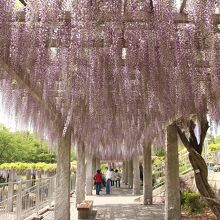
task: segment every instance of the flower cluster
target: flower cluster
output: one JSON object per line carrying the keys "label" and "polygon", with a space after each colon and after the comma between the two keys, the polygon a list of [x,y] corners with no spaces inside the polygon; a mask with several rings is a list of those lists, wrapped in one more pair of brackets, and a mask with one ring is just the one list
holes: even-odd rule
{"label": "flower cluster", "polygon": [[83,141],[87,152],[98,155],[102,158],[115,158],[130,157],[135,154],[141,153],[143,144],[163,139],[163,131],[167,124],[181,117],[186,119],[192,114],[203,114],[207,112],[215,119],[219,119],[220,113],[220,59],[219,55],[220,45],[217,10],[213,0],[188,0],[183,12],[179,13],[172,0],[133,0],[129,1],[117,0],[94,1],[84,0],[73,1],[47,0],[28,0],[25,8],[20,11],[15,9],[14,1],[0,0],[0,89],[3,96],[3,104],[6,110],[17,114],[17,120],[21,123],[32,126],[36,132],[46,135],[51,141],[56,141],[57,134],[53,130],[58,116],[64,134],[71,127],[73,142]]}

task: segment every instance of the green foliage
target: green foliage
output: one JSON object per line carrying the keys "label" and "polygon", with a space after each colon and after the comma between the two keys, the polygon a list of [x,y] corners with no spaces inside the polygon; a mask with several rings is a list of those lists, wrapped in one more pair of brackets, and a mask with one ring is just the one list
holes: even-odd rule
{"label": "green foliage", "polygon": [[189,168],[185,165],[183,165],[179,167],[179,173],[182,173],[188,169]]}
{"label": "green foliage", "polygon": [[161,165],[164,160],[163,158],[158,157],[154,159],[153,162],[154,165]]}
{"label": "green foliage", "polygon": [[0,170],[15,170],[21,172],[26,170],[31,169],[42,171],[52,171],[56,169],[56,164],[37,163],[21,163],[17,162],[19,163],[4,163],[0,165]]}
{"label": "green foliage", "polygon": [[199,195],[200,194],[198,194],[194,192],[181,192],[181,204],[186,211],[190,213],[199,213],[203,212],[205,207],[205,203],[204,203]]}
{"label": "green foliage", "polygon": [[8,129],[1,125],[0,128],[0,164],[3,163],[23,162],[36,163],[41,162],[50,163],[54,163],[55,161],[55,154],[50,152],[48,152],[48,148],[46,144],[39,141],[29,132],[10,132]]}
{"label": "green foliage", "polygon": [[220,136],[216,137],[215,139],[211,136],[207,137],[209,138],[209,146],[208,144],[209,151],[212,151],[210,152],[220,150]]}
{"label": "green foliage", "polygon": [[106,173],[106,163],[101,163],[100,167],[101,166],[100,168],[102,173],[102,174]]}
{"label": "green foliage", "polygon": [[165,153],[166,153],[164,149],[160,149],[162,150],[159,150],[155,152],[155,156],[160,157],[165,157]]}
{"label": "green foliage", "polygon": [[[16,163],[4,163],[0,165],[0,170],[15,170],[19,172],[22,172],[26,170],[32,170],[30,169],[41,171],[55,171],[56,169],[56,164],[38,163],[23,163],[20,162]],[[72,161],[74,162],[71,162],[71,169],[74,170],[76,169],[76,161]]]}
{"label": "green foliage", "polygon": [[209,151],[212,151],[210,152],[220,150],[220,142],[215,144],[210,144],[209,147]]}
{"label": "green foliage", "polygon": [[74,150],[73,151],[71,147],[71,161],[75,161],[76,159],[75,151]]}

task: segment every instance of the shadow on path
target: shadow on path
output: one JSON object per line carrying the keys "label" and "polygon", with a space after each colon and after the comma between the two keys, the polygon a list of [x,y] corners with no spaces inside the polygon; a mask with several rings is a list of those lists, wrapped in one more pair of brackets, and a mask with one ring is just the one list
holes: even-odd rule
{"label": "shadow on path", "polygon": [[164,212],[164,204],[158,204],[147,206],[143,205],[139,202],[134,200],[141,196],[136,196],[132,195],[132,189],[128,189],[127,186],[123,185],[122,188],[111,187],[111,194],[106,196],[104,187],[103,190],[99,196],[94,195],[92,196],[87,196],[86,199],[94,201],[94,210],[92,220],[148,220],[163,220],[165,215]]}

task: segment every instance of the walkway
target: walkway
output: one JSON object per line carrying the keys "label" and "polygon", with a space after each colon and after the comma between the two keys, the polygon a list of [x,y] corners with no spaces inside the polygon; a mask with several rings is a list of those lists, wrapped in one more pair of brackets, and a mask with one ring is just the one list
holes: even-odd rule
{"label": "walkway", "polygon": [[[134,201],[140,196],[132,196],[132,189],[128,189],[123,185],[121,189],[113,187],[111,189],[111,195],[106,195],[104,190],[100,193],[102,194],[98,196],[95,195],[86,197],[87,200],[94,200],[94,214],[91,220],[147,220],[145,219],[152,220],[164,220],[164,205],[156,204],[158,205],[146,206],[142,205],[140,202]],[[71,200],[71,220],[77,220],[77,211],[75,207],[75,196]],[[45,216],[44,220],[53,220],[54,213],[50,213],[49,215]],[[92,192],[95,194],[95,191]]]}

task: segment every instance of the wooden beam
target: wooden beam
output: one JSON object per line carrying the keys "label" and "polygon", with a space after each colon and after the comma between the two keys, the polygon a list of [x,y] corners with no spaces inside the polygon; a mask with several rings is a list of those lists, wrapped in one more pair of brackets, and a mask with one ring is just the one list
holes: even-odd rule
{"label": "wooden beam", "polygon": [[220,24],[220,14],[214,14],[213,17],[213,24],[216,25]]}
{"label": "wooden beam", "polygon": [[[17,82],[22,88],[27,90],[31,95],[34,101],[44,108],[51,118],[56,126],[57,126],[57,129],[63,129],[63,122],[61,122],[60,118],[60,114],[57,112],[55,107],[52,102],[52,100],[45,100],[44,101],[42,92],[39,87],[31,88],[31,77],[29,74],[25,74],[25,77],[24,74],[21,72],[17,72],[8,64],[2,59],[0,57],[0,68],[1,68],[8,73],[11,77],[17,81]],[[25,71],[26,73],[28,72],[26,71]]]}
{"label": "wooden beam", "polygon": [[[121,21],[121,22],[128,23],[148,23],[148,19],[146,17],[145,12],[138,17],[133,17],[132,15],[126,14],[124,16]],[[108,22],[117,22],[118,20],[118,18],[114,15],[110,14],[106,14],[104,15],[99,17],[98,15],[97,20],[95,20],[91,21],[91,24],[95,25],[93,24],[99,25]],[[190,21],[187,14],[185,13],[174,13],[174,23],[179,24],[189,23],[193,21]],[[61,22],[71,22],[71,15],[70,11],[65,11],[64,16],[58,20]],[[16,21],[19,22],[25,22],[25,11],[18,11],[16,17]],[[214,14],[213,17],[213,22],[216,26],[216,24],[220,24],[220,14]],[[40,17],[37,17],[35,21],[38,22],[42,21],[41,20]]]}
{"label": "wooden beam", "polygon": [[[98,38],[100,39],[96,38],[98,39],[93,39],[89,41],[84,40],[84,41],[81,42],[79,46],[85,48],[97,48],[110,47],[112,43],[112,41],[108,39],[107,41],[104,41],[104,39]],[[55,38],[54,38],[49,41],[51,42],[48,42],[47,46],[52,48],[56,48],[59,44],[57,43],[57,39]],[[70,42],[69,42],[64,45],[61,46],[63,47],[70,47]]]}
{"label": "wooden beam", "polygon": [[182,0],[181,6],[180,7],[180,11],[178,12],[183,13],[184,9],[186,5],[187,0]]}

